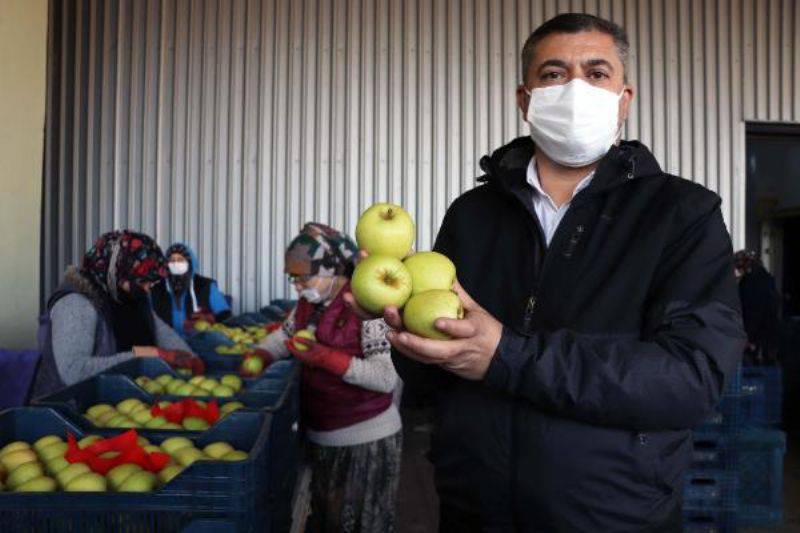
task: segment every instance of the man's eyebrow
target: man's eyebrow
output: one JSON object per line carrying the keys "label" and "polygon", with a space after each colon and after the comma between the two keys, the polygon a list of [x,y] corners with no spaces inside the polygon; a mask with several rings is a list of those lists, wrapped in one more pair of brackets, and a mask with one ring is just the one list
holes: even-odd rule
{"label": "man's eyebrow", "polygon": [[565,69],[568,69],[569,67],[568,63],[562,60],[558,59],[549,59],[540,64],[536,71],[541,71],[544,67],[552,66]]}
{"label": "man's eyebrow", "polygon": [[604,66],[608,68],[613,71],[614,69],[613,65],[609,61],[605,59],[599,58],[594,58],[596,59],[591,59],[584,62],[584,65],[589,67]]}

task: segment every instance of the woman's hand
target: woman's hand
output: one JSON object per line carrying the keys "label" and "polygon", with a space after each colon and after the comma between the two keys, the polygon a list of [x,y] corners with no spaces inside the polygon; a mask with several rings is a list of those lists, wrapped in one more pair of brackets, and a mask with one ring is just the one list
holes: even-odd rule
{"label": "woman's hand", "polygon": [[134,346],[133,351],[134,355],[138,357],[159,357],[159,352],[157,347],[151,346]]}

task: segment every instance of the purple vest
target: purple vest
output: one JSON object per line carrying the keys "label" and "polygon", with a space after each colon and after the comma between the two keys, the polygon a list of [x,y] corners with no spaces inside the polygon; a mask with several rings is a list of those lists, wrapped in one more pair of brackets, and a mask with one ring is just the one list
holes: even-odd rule
{"label": "purple vest", "polygon": [[[388,409],[392,403],[392,394],[372,391],[347,383],[340,378],[324,370],[304,365],[302,379],[302,413],[305,424],[311,429],[317,431],[328,431],[343,428],[373,418]],[[318,319],[315,333],[317,342],[356,357],[363,357],[361,346],[361,321],[345,304],[343,296],[349,289],[349,283],[339,293]],[[314,316],[315,306],[301,298],[295,313],[295,326],[297,330],[306,328]]]}

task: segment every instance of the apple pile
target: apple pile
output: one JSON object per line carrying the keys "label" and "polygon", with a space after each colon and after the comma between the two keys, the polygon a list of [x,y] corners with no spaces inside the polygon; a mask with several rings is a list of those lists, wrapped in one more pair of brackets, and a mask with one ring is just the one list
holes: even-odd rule
{"label": "apple pile", "polygon": [[[208,409],[210,405],[202,401],[186,400],[179,402],[170,402],[164,401],[152,406],[146,404],[135,398],[128,398],[113,406],[109,404],[102,403],[90,406],[84,414],[95,426],[105,428],[140,428],[170,430],[203,431],[212,425],[215,420],[223,418],[232,412],[245,407],[241,402],[229,402],[218,408],[218,418],[205,416],[204,410]],[[186,407],[191,405],[195,405],[199,408],[194,412]],[[215,400],[210,406],[216,406]]]}
{"label": "apple pile", "polygon": [[241,391],[243,384],[240,377],[232,374],[222,376],[219,380],[201,375],[195,376],[187,381],[168,374],[163,374],[153,379],[143,375],[138,377],[134,380],[138,385],[151,394],[168,394],[180,396],[201,396],[230,397]]}
{"label": "apple pile", "polygon": [[199,332],[208,331],[212,331],[220,333],[235,343],[233,346],[222,345],[215,348],[215,350],[218,354],[229,355],[241,355],[252,349],[261,340],[266,337],[267,332],[262,326],[232,327],[227,326],[218,323],[213,325],[205,321],[200,320],[194,323],[194,329]]}
{"label": "apple pile", "polygon": [[356,237],[359,248],[370,254],[356,265],[351,282],[351,290],[359,305],[373,314],[380,315],[388,305],[403,309],[403,322],[406,329],[418,335],[434,339],[450,339],[449,335],[438,330],[433,324],[439,318],[463,318],[463,307],[458,296],[452,289],[456,276],[455,266],[449,258],[437,252],[425,251],[411,254],[415,232],[414,223],[410,216],[400,205],[380,203],[369,207],[361,216],[356,227]]}
{"label": "apple pile", "polygon": [[[44,436],[32,444],[21,441],[12,442],[0,449],[0,490],[20,492],[53,492],[59,490],[70,492],[151,492],[166,484],[197,460],[241,461],[249,457],[246,452],[235,450],[229,443],[215,442],[199,450],[190,440],[183,437],[169,438],[157,446],[133,432],[108,439],[95,435],[87,436],[76,443],[73,436],[68,434],[68,442],[55,435]],[[160,460],[151,462],[147,460],[148,455]],[[82,461],[77,458],[81,455],[92,460]],[[115,446],[124,442],[129,441],[125,447]],[[106,448],[110,450],[100,453],[93,453]]]}

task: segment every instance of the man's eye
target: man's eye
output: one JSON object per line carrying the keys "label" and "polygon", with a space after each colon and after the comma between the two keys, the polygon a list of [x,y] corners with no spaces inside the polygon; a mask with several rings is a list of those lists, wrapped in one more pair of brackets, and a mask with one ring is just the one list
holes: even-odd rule
{"label": "man's eye", "polygon": [[541,78],[543,80],[555,80],[559,79],[563,75],[559,72],[555,71],[550,71],[552,72],[547,72],[542,75]]}
{"label": "man's eye", "polygon": [[602,71],[594,71],[590,73],[590,77],[595,80],[600,80],[609,78],[608,74]]}

